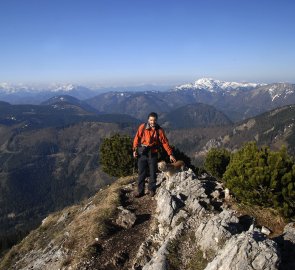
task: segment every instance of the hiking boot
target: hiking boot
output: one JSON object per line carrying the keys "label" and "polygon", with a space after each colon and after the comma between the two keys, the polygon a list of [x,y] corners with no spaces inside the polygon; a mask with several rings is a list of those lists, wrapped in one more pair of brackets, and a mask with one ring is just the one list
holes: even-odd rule
{"label": "hiking boot", "polygon": [[155,191],[154,190],[150,190],[148,193],[150,197],[154,197],[155,195]]}
{"label": "hiking boot", "polygon": [[135,192],[134,195],[135,198],[139,198],[144,196],[144,192],[140,193],[139,192]]}

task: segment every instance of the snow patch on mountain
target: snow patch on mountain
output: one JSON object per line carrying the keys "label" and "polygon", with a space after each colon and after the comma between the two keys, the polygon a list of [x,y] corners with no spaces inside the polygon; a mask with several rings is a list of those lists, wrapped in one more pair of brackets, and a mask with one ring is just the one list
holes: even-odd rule
{"label": "snow patch on mountain", "polygon": [[272,101],[277,98],[281,98],[285,99],[289,97],[287,96],[295,93],[295,88],[290,84],[283,83],[281,84],[273,84],[268,90],[269,93],[272,99]]}
{"label": "snow patch on mountain", "polygon": [[181,90],[202,90],[200,89],[206,90],[210,92],[219,92],[235,90],[249,90],[266,84],[251,83],[241,82],[243,83],[235,82],[228,82],[217,80],[215,80],[211,78],[202,78],[200,79],[199,79],[193,83],[188,84],[184,84],[176,87],[175,88],[176,91]]}
{"label": "snow patch on mountain", "polygon": [[79,87],[72,84],[66,84],[64,85],[53,85],[49,90],[53,92],[58,92],[60,91],[69,92]]}

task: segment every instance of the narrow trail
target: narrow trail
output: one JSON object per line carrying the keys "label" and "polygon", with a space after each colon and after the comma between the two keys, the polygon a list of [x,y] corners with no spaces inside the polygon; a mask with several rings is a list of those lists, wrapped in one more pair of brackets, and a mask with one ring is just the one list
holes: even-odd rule
{"label": "narrow trail", "polygon": [[114,220],[111,221],[111,229],[109,235],[104,239],[93,246],[94,254],[91,264],[86,267],[86,269],[111,270],[123,270],[131,269],[133,260],[135,257],[142,242],[144,242],[150,232],[151,225],[156,206],[156,200],[148,195],[146,195],[140,198],[135,198],[134,195],[135,186],[131,189],[123,189],[121,195],[121,200],[122,206],[135,214],[137,219],[134,225],[129,229],[124,229],[116,225]]}

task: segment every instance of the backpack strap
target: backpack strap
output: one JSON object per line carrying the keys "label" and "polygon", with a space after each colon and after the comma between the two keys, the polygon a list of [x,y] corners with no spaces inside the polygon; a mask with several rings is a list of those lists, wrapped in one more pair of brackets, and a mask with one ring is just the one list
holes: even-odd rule
{"label": "backpack strap", "polygon": [[157,147],[160,148],[161,147],[161,143],[159,139],[159,131],[161,128],[158,124],[155,129],[156,131],[156,135]]}
{"label": "backpack strap", "polygon": [[144,126],[143,126],[140,138],[142,138],[144,133],[145,127],[146,129],[146,124],[144,122]]}
{"label": "backpack strap", "polygon": [[145,122],[141,132],[140,137],[140,145],[141,145],[143,134],[144,136],[144,131],[146,127],[146,123]]}

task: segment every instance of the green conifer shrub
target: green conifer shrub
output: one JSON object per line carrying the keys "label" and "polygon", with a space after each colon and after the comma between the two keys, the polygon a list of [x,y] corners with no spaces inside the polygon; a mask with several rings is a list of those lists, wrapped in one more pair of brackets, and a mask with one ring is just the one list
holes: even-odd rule
{"label": "green conifer shrub", "polygon": [[226,168],[230,161],[230,157],[231,153],[227,150],[223,148],[221,149],[215,148],[211,148],[208,153],[205,160],[204,164],[204,168],[210,173],[214,176],[218,178],[222,178],[223,175],[226,170]]}
{"label": "green conifer shrub", "polygon": [[132,154],[132,141],[130,137],[124,135],[116,134],[108,138],[103,139],[100,149],[100,163],[102,166],[102,170],[106,173],[112,176],[118,177],[125,176],[132,174],[133,169],[134,161]]}
{"label": "green conifer shrub", "polygon": [[284,147],[279,151],[276,152],[272,151],[267,147],[258,148],[255,142],[248,142],[241,149],[232,155],[231,159],[223,178],[227,186],[238,200],[247,204],[254,204],[266,207],[271,207],[277,209],[282,212],[284,216],[293,216],[295,213],[295,166],[293,158],[287,154],[286,148]]}

